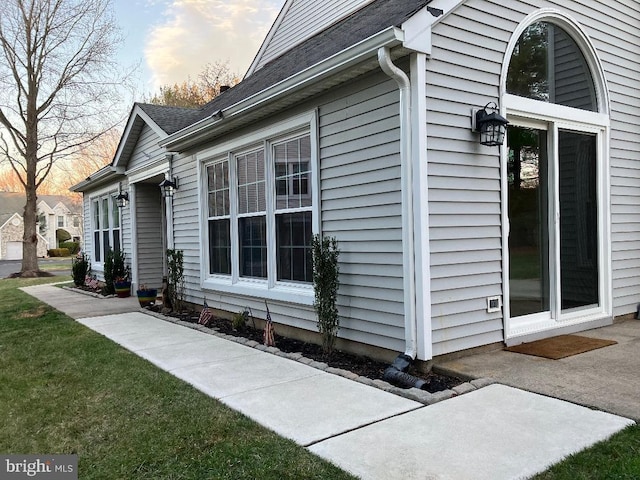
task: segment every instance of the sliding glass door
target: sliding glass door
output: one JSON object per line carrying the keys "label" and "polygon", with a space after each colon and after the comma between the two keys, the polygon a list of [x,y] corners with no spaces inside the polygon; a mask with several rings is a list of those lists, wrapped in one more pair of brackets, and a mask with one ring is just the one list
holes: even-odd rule
{"label": "sliding glass door", "polygon": [[598,138],[596,133],[559,128],[552,123],[542,124],[538,127],[513,125],[509,127],[507,168],[509,232],[508,242],[509,288],[509,311],[517,326],[518,319],[561,322],[565,313],[598,307],[600,303],[599,228],[597,162]]}
{"label": "sliding glass door", "polygon": [[549,254],[549,181],[547,139],[547,130],[520,127],[509,127],[508,136],[509,157],[508,162],[508,200],[510,231],[509,238],[509,256],[510,308],[511,316],[519,316],[550,311]]}

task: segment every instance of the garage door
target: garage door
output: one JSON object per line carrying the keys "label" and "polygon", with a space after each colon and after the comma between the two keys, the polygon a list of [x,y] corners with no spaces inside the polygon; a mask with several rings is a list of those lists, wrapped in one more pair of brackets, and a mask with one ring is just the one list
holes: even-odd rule
{"label": "garage door", "polygon": [[6,260],[21,260],[23,252],[22,249],[22,242],[7,242],[7,253]]}

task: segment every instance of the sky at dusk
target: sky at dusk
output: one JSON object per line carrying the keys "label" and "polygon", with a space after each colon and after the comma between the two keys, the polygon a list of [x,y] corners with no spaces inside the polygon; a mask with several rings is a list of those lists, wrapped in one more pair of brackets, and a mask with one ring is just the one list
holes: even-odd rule
{"label": "sky at dusk", "polygon": [[139,63],[137,97],[156,92],[159,86],[184,81],[190,76],[195,79],[207,63],[228,61],[231,71],[242,77],[253,59],[285,0],[113,0],[115,14],[125,40],[119,55],[121,63],[125,66]]}

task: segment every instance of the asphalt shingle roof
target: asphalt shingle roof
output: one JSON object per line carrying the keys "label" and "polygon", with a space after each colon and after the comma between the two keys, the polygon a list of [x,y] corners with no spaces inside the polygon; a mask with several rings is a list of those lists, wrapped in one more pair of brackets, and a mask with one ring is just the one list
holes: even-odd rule
{"label": "asphalt shingle roof", "polygon": [[[21,192],[0,192],[0,226],[4,224],[14,213],[18,213],[20,216],[24,216],[24,209],[26,202],[25,194]],[[74,198],[62,195],[38,195],[37,202],[44,201],[52,208],[61,202],[72,212],[80,213],[81,208]]]}
{"label": "asphalt shingle roof", "polygon": [[201,118],[201,109],[195,108],[175,107],[171,106],[157,105],[145,103],[137,103],[138,106],[153,119],[159,127],[169,135],[187,126]]}
{"label": "asphalt shingle roof", "polygon": [[431,0],[375,0],[346,18],[301,43],[270,62],[230,89],[221,94],[199,109],[193,109],[146,104],[138,104],[166,133],[170,135],[214,113],[237,103],[288,78],[321,61],[391,26],[399,26],[416,12],[431,2]]}

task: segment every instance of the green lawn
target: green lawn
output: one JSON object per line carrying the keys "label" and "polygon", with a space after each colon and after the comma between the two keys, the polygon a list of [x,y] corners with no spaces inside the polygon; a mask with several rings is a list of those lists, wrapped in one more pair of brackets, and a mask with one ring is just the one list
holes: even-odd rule
{"label": "green lawn", "polygon": [[71,270],[72,266],[72,261],[75,256],[68,257],[61,257],[46,261],[39,261],[39,266],[41,270],[53,272],[54,271]]}
{"label": "green lawn", "polygon": [[[52,282],[58,279],[0,280],[0,411],[3,417],[0,432],[0,453],[79,454],[79,479],[346,479],[351,477],[291,442],[276,435],[136,356],[17,289],[21,286]],[[640,479],[640,427],[634,426],[623,431],[610,440],[578,454],[536,477],[537,480],[620,479]]]}
{"label": "green lawn", "polygon": [[554,466],[547,471],[535,477],[535,480],[598,480],[602,479],[631,480],[636,480],[640,478],[640,426],[634,425],[613,436],[610,440],[598,444],[591,448],[570,457],[561,463]]}
{"label": "green lawn", "polygon": [[80,479],[344,479],[352,477],[293,443],[276,435],[124,349],[20,291],[16,287],[56,281],[52,279],[15,280],[0,280],[0,411],[3,417],[0,432],[0,452],[30,454],[78,454]]}

